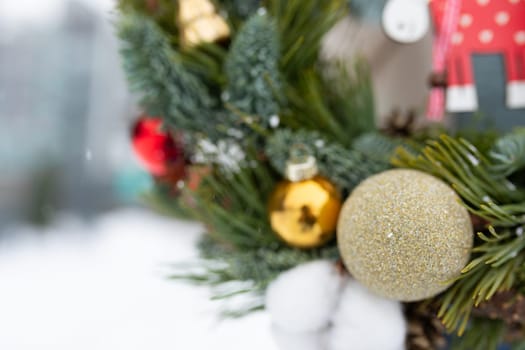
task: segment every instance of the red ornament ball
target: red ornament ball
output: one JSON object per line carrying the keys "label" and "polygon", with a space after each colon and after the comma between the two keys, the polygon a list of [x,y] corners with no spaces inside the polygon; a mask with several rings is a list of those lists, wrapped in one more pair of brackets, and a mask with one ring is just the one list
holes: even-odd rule
{"label": "red ornament ball", "polygon": [[182,178],[184,175],[184,167],[185,163],[182,149],[178,143],[173,138],[173,137],[162,129],[162,120],[156,117],[142,116],[135,122],[132,132],[132,139],[133,149],[144,167],[153,175],[157,177]]}

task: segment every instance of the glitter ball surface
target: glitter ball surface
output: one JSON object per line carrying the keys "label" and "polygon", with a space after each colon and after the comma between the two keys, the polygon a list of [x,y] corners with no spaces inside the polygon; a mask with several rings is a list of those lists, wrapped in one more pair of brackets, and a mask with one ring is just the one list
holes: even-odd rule
{"label": "glitter ball surface", "polygon": [[394,169],[372,176],[360,184],[346,201],[341,211],[338,224],[338,243],[340,252],[345,264],[352,275],[376,294],[389,298],[404,301],[417,301],[434,296],[448,287],[447,281],[457,276],[468,261],[473,243],[473,230],[469,214],[452,188],[437,178],[419,171],[403,169]]}

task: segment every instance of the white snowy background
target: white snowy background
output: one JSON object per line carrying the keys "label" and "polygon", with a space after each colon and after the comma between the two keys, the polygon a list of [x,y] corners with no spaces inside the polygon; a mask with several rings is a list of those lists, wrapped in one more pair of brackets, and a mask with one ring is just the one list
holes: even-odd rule
{"label": "white snowy background", "polygon": [[13,350],[86,350],[205,349],[278,349],[268,317],[265,313],[257,313],[239,320],[222,320],[218,318],[218,304],[209,300],[208,290],[165,279],[172,263],[192,260],[195,256],[194,244],[201,231],[200,225],[170,219],[139,209],[120,209],[87,222],[71,215],[61,215],[48,229],[39,229],[25,225],[12,226],[0,234],[0,349]]}

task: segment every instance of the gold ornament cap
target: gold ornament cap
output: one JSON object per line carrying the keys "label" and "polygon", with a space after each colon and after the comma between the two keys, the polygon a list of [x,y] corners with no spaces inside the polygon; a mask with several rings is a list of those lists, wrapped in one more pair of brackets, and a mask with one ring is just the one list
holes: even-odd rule
{"label": "gold ornament cap", "polygon": [[297,182],[311,179],[317,175],[319,171],[318,170],[316,158],[306,153],[306,148],[302,145],[297,145],[292,147],[291,156],[286,165],[285,176],[289,181],[293,182]]}

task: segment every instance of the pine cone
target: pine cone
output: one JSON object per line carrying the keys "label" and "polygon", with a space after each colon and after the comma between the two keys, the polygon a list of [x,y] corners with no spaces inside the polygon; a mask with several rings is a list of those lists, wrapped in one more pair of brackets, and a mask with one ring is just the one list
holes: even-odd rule
{"label": "pine cone", "polygon": [[525,335],[525,319],[521,316],[525,314],[525,296],[515,290],[511,290],[497,293],[489,300],[481,304],[473,310],[473,315],[487,318],[495,320],[500,320],[504,321],[507,327],[506,340],[512,341],[513,340],[523,339]]}
{"label": "pine cone", "polygon": [[409,303],[405,304],[405,315],[407,319],[408,327],[408,332],[406,340],[406,350],[435,350],[444,348],[447,344],[445,336],[445,328],[437,317],[437,305],[426,302],[421,303]]}
{"label": "pine cone", "polygon": [[385,126],[380,130],[385,134],[391,136],[408,137],[413,134],[415,124],[416,120],[416,116],[415,111],[411,110],[405,114],[401,113],[398,109],[395,109],[387,116]]}

